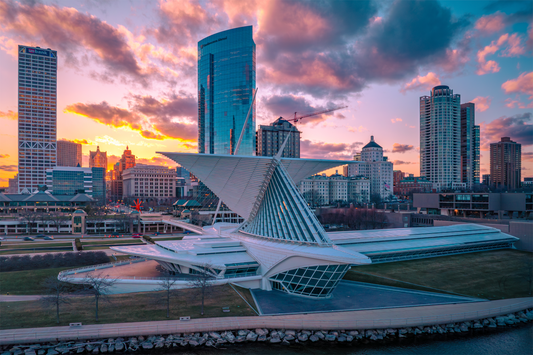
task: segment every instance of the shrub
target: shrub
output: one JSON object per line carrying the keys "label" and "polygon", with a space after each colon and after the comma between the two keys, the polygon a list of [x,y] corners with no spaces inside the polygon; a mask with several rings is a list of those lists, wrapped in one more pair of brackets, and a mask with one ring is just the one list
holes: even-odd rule
{"label": "shrub", "polygon": [[10,257],[4,256],[0,256],[0,272],[18,271],[36,269],[51,268],[75,266],[85,266],[106,263],[110,261],[105,252],[99,251],[95,252],[81,252],[75,253],[71,252],[65,253],[50,253],[42,255],[37,255],[33,256],[27,255],[21,256],[15,255]]}
{"label": "shrub", "polygon": [[141,237],[148,243],[151,244],[155,244],[155,241],[149,236],[145,236]]}
{"label": "shrub", "polygon": [[78,251],[82,251],[83,249],[82,242],[81,244],[80,238],[75,238],[75,242],[76,248]]}

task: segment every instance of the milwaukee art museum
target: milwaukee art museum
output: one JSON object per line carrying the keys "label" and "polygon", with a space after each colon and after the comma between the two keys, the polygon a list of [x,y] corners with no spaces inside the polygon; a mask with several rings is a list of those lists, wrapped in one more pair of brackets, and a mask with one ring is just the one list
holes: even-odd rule
{"label": "milwaukee art museum", "polygon": [[[517,239],[496,229],[484,226],[467,224],[444,227],[407,228],[327,233],[323,228],[297,189],[295,182],[322,171],[341,165],[359,163],[345,161],[281,158],[279,153],[274,157],[180,153],[161,153],[178,163],[205,183],[226,205],[245,219],[243,224],[220,223],[202,228],[181,221],[179,225],[196,233],[177,241],[163,241],[137,246],[115,246],[110,249],[141,258],[137,269],[140,273],[121,278],[120,266],[112,270],[117,281],[114,292],[120,293],[158,290],[161,277],[141,277],[147,266],[156,264],[170,272],[177,279],[174,288],[190,288],[195,274],[208,272],[216,284],[232,283],[249,289],[276,290],[303,297],[328,298],[350,267],[377,262],[396,261],[494,249],[511,248]],[[83,283],[83,275],[75,271],[60,274],[59,279],[73,283]]]}

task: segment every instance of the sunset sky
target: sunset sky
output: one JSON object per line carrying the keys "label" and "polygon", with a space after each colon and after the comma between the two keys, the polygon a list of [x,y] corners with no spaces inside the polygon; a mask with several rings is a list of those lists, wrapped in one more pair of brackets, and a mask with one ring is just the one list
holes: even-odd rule
{"label": "sunset sky", "polygon": [[131,1],[34,1],[18,2],[2,0],[0,6],[0,186],[7,186],[7,180],[17,173],[17,44],[38,46],[58,50],[58,138],[82,142],[85,166],[90,149],[107,151],[111,165],[128,145],[140,163],[176,165],[154,152],[159,151],[197,152],[197,107],[196,88],[197,42],[210,34],[245,25],[253,25],[257,54],[257,124],[268,124],[280,116],[288,117],[296,111],[302,114],[336,105],[349,106],[331,115],[314,117],[297,124],[302,133],[301,157],[350,159],[373,134],[396,169],[419,175],[419,98],[437,84],[447,85],[466,102],[476,102],[476,123],[481,125],[481,174],[489,173],[488,144],[506,136],[522,144],[523,176],[533,176],[533,1],[342,1],[226,0],[204,1],[184,0],[151,2]]}

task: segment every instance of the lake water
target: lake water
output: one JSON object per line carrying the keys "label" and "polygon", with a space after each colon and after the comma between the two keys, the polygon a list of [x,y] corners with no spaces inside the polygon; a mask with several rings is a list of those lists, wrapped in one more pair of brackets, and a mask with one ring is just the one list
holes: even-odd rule
{"label": "lake water", "polygon": [[478,354],[489,355],[501,355],[505,354],[520,355],[526,355],[533,354],[533,322],[522,325],[500,329],[485,329],[468,334],[460,335],[436,335],[431,338],[415,338],[396,340],[387,344],[377,344],[329,345],[323,342],[312,344],[308,342],[304,345],[297,344],[288,346],[254,343],[236,344],[217,349],[210,348],[156,351],[148,352],[142,352],[142,354],[178,354],[197,355],[232,354],[243,355],[247,354],[270,355],[308,354],[313,355],[338,354],[343,355],[380,355],[384,354],[401,355],[407,354],[411,355],[442,355],[446,354],[463,355],[474,355]]}

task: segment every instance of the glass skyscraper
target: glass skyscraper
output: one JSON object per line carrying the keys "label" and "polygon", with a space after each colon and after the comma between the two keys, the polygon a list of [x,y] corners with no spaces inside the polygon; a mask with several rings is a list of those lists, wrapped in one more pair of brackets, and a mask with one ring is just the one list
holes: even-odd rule
{"label": "glass skyscraper", "polygon": [[475,124],[475,103],[465,103],[460,105],[461,109],[461,179],[463,183],[466,183],[466,188],[472,188],[475,184],[479,184],[480,180],[480,143],[479,139],[480,127]]}
{"label": "glass skyscraper", "polygon": [[18,192],[33,192],[40,185],[46,185],[46,170],[56,166],[56,148],[57,140],[56,136],[57,80],[57,52],[53,50],[19,45],[18,50],[18,148],[19,155],[18,160]]}
{"label": "glass skyscraper", "polygon": [[[252,100],[256,82],[256,48],[253,38],[253,26],[246,26],[217,33],[205,38],[198,42],[198,147],[199,153],[214,154],[233,154],[237,143]],[[256,148],[255,126],[256,122],[255,107],[254,105],[237,155],[253,155]]]}

